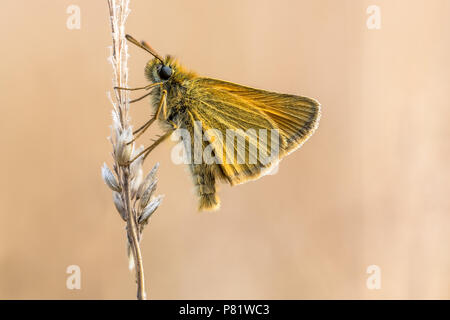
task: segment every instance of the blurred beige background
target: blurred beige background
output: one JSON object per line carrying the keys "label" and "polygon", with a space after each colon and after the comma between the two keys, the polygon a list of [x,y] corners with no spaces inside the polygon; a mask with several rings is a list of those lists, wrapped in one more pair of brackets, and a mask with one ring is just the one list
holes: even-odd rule
{"label": "blurred beige background", "polygon": [[[417,1],[408,0],[384,1],[325,0],[317,1],[186,1],[131,1],[131,11],[126,30],[139,39],[147,39],[159,52],[175,54],[186,66],[204,75],[274,91],[307,95],[318,99],[323,104],[323,115],[319,130],[301,149],[282,161],[278,174],[242,186],[221,188],[222,210],[214,213],[198,213],[190,179],[184,167],[170,162],[171,142],[155,150],[147,164],[148,169],[157,161],[161,162],[158,191],[166,197],[146,231],[142,247],[150,299],[313,299],[450,298],[450,199],[449,99],[450,95],[450,0]],[[109,133],[111,107],[105,95],[111,88],[111,68],[106,59],[111,40],[106,1],[68,0],[39,1],[11,0],[3,2],[0,17],[1,58],[0,63],[1,112],[0,247],[0,299],[135,299],[135,284],[127,266],[124,225],[112,205],[111,194],[100,178],[101,163],[111,163]],[[149,55],[130,46],[130,87],[146,84],[142,69]],[[66,267],[79,264],[82,274],[82,290],[66,289]],[[81,8],[81,30],[66,29],[67,7],[73,3]],[[374,4],[381,7],[381,30],[368,30],[366,7]],[[377,264],[381,269],[381,290],[368,290],[366,267]],[[133,106],[132,116],[136,125],[144,122],[150,111],[146,101]]]}

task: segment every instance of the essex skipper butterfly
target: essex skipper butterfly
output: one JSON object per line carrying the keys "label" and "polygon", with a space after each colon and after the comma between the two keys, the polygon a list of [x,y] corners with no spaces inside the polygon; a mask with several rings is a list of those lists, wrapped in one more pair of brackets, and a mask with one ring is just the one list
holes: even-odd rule
{"label": "essex skipper butterfly", "polygon": [[266,173],[286,155],[300,147],[314,132],[318,125],[320,117],[320,105],[316,100],[307,97],[271,92],[252,88],[225,81],[202,77],[193,72],[186,71],[179,63],[170,56],[162,57],[145,42],[140,43],[128,34],[126,39],[154,56],[145,66],[145,75],[151,84],[141,88],[117,88],[128,90],[146,89],[150,91],[140,98],[130,101],[135,102],[151,95],[151,104],[155,112],[154,116],[134,133],[140,136],[156,119],[160,122],[166,133],[137,156],[147,155],[151,150],[177,130],[187,134],[180,134],[185,150],[185,161],[189,166],[199,200],[199,210],[210,210],[219,208],[219,199],[216,192],[216,181],[220,180],[235,185],[256,179]]}

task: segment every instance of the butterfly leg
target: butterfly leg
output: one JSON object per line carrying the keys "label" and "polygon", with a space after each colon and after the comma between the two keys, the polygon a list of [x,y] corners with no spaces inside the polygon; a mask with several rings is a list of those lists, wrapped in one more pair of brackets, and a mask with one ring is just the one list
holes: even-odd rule
{"label": "butterfly leg", "polygon": [[168,91],[164,90],[162,92],[162,100],[164,99],[163,103],[160,103],[159,107],[157,111],[156,117],[157,119],[162,112],[162,117],[161,119],[170,123],[171,124],[173,129],[177,129],[178,127],[174,121],[168,119],[167,110],[167,105],[166,100],[167,92]]}
{"label": "butterfly leg", "polygon": [[139,132],[143,133],[143,131],[147,130],[150,125],[156,120],[153,116],[150,120],[149,120],[143,125],[133,132],[133,135],[135,135],[139,133]]}
{"label": "butterfly leg", "polygon": [[171,135],[172,133],[173,132],[169,131],[162,136],[157,139],[153,144],[146,148],[137,155],[132,159],[125,164],[125,165],[129,165],[130,164],[143,155],[144,155],[144,160],[152,150]]}
{"label": "butterfly leg", "polygon": [[152,94],[152,92],[149,92],[144,95],[140,97],[129,101],[129,103],[134,103],[139,101]]}
{"label": "butterfly leg", "polygon": [[166,119],[166,102],[167,92],[166,90],[162,90],[162,94],[159,105],[158,106],[157,110],[155,114],[155,119],[158,119],[161,113],[162,112],[163,112],[164,120]]}
{"label": "butterfly leg", "polygon": [[132,133],[136,135],[133,140],[127,143],[130,144],[136,141],[151,125],[159,116],[161,112],[161,110],[164,110],[164,114],[165,116],[166,105],[166,101],[167,91],[163,89],[162,95],[157,111],[154,116],[143,125]]}
{"label": "butterfly leg", "polygon": [[125,90],[132,91],[145,89],[146,90],[156,86],[162,84],[162,82],[157,82],[159,83],[154,83],[147,85],[143,87],[132,88],[120,87],[114,87],[114,89]]}
{"label": "butterfly leg", "polygon": [[[159,85],[160,86],[162,86],[162,82],[157,82],[159,83],[153,83],[143,87],[132,88],[120,87],[114,87],[114,89],[125,90],[131,91],[140,90],[144,89],[147,90]],[[141,100],[150,95],[153,92],[150,92],[136,99],[130,101],[130,103],[133,103]]]}
{"label": "butterfly leg", "polygon": [[[138,133],[132,141],[128,142],[128,144],[132,143],[150,127],[150,126],[159,116],[162,112],[165,121],[166,115],[166,101],[167,91],[163,89],[161,99],[156,112],[154,116],[145,124],[135,131],[135,133]],[[170,131],[161,136],[151,145],[145,149],[128,162],[127,166],[144,154],[144,160],[152,150],[171,135],[173,131]]]}

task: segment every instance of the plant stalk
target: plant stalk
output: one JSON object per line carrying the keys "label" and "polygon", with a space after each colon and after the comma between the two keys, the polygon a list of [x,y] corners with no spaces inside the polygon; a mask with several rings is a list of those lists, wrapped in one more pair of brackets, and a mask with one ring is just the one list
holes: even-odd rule
{"label": "plant stalk", "polygon": [[143,262],[138,236],[137,223],[136,218],[131,207],[130,195],[129,188],[129,166],[123,168],[123,190],[125,197],[125,203],[128,217],[127,222],[127,232],[129,241],[133,254],[135,265],[136,278],[137,286],[137,300],[144,300],[146,299],[144,271]]}

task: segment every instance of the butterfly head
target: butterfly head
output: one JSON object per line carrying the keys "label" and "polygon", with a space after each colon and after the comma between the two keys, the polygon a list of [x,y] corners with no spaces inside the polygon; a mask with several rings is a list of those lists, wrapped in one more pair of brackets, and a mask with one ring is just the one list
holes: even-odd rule
{"label": "butterfly head", "polygon": [[154,83],[160,82],[164,82],[169,81],[177,77],[178,69],[178,65],[170,56],[166,56],[166,58],[162,61],[156,58],[149,60],[145,68],[145,75],[147,79]]}
{"label": "butterfly head", "polygon": [[150,82],[156,83],[161,82],[166,83],[166,82],[175,84],[176,83],[180,83],[186,79],[190,79],[196,76],[195,73],[185,70],[183,66],[175,59],[171,56],[167,55],[162,61],[156,58],[149,60],[145,68],[145,75]]}
{"label": "butterfly head", "polygon": [[150,45],[143,41],[139,43],[139,42],[129,35],[126,35],[127,40],[151,54],[154,58],[149,61],[146,66],[145,70],[145,74],[148,79],[153,83],[166,82],[175,82],[183,80],[183,78],[189,78],[195,75],[190,72],[186,72],[179,64],[178,62],[168,55],[164,58],[157,53]]}

